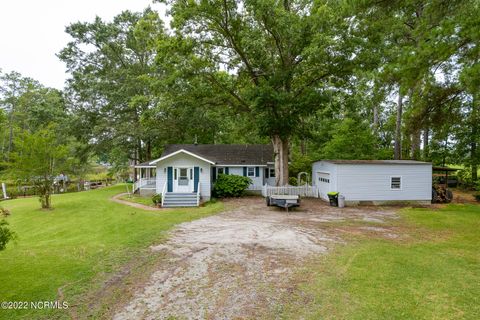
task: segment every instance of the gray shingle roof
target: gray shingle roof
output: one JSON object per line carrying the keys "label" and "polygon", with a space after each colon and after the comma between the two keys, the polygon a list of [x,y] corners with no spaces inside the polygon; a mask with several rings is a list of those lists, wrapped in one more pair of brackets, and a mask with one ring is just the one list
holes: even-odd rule
{"label": "gray shingle roof", "polygon": [[273,162],[274,160],[273,146],[269,144],[199,144],[174,144],[166,146],[164,151],[160,157],[163,157],[182,149],[193,153],[199,156],[214,162],[218,165],[264,165],[268,162]]}

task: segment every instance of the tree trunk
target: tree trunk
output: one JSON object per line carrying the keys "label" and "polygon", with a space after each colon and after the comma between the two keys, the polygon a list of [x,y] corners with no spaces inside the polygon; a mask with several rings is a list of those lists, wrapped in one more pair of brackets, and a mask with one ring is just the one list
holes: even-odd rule
{"label": "tree trunk", "polygon": [[377,132],[379,123],[378,105],[376,104],[374,104],[373,109],[373,128],[375,132]]}
{"label": "tree trunk", "polygon": [[282,186],[288,184],[289,176],[288,168],[289,150],[289,144],[288,139],[282,138],[278,135],[274,135],[272,138],[272,142],[274,150],[275,160],[275,180],[276,186]]}
{"label": "tree trunk", "polygon": [[13,140],[13,119],[14,109],[14,105],[12,105],[12,109],[10,113],[9,122],[9,134],[8,145],[7,154],[6,156],[7,162],[10,158],[10,153],[12,152]]}
{"label": "tree trunk", "polygon": [[472,180],[473,182],[477,181],[478,177],[478,160],[476,156],[477,150],[477,146],[476,142],[472,142],[471,147],[471,151],[472,157],[471,162],[472,160],[471,167],[472,172],[471,174]]}
{"label": "tree trunk", "polygon": [[423,136],[423,158],[426,162],[429,158],[429,129],[428,127],[424,129]]}
{"label": "tree trunk", "polygon": [[394,157],[395,160],[400,160],[402,157],[402,147],[401,143],[402,137],[401,132],[403,105],[403,96],[399,88],[398,100],[397,107],[396,124],[395,133]]}
{"label": "tree trunk", "polygon": [[301,152],[302,155],[306,155],[307,152],[306,147],[306,139],[304,138],[302,138],[300,142],[300,146]]}
{"label": "tree trunk", "polygon": [[477,102],[478,100],[474,98],[472,105],[472,115],[471,113],[472,121],[471,120],[472,128],[472,132],[470,148],[471,158],[471,169],[472,171],[471,176],[474,183],[478,180],[478,165],[480,161],[478,154],[478,139],[479,131],[480,111]]}
{"label": "tree trunk", "polygon": [[420,150],[421,136],[421,132],[418,130],[417,130],[411,134],[411,159],[414,160],[418,160],[420,157]]}

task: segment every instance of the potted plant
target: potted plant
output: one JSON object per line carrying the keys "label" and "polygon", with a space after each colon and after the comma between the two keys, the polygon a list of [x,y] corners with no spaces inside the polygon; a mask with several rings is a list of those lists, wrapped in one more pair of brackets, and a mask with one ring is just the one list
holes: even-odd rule
{"label": "potted plant", "polygon": [[161,207],[162,201],[162,195],[160,194],[154,194],[152,197],[152,201],[156,207]]}

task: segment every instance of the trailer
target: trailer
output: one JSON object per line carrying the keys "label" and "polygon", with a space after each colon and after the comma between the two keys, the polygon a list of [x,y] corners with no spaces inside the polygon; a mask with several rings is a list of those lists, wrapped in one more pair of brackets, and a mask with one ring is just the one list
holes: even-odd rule
{"label": "trailer", "polygon": [[275,206],[283,208],[287,210],[287,213],[290,208],[301,206],[300,205],[300,196],[296,195],[272,195],[266,197],[266,202],[267,206]]}

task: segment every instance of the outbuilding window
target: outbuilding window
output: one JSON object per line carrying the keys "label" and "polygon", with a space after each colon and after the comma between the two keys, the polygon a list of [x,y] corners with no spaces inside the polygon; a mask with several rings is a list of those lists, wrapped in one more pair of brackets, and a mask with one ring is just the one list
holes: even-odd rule
{"label": "outbuilding window", "polygon": [[247,170],[247,176],[250,177],[255,177],[255,168],[253,167],[248,167]]}
{"label": "outbuilding window", "polygon": [[401,188],[401,177],[397,177],[399,176],[395,177],[391,177],[391,189],[394,190],[400,190]]}

